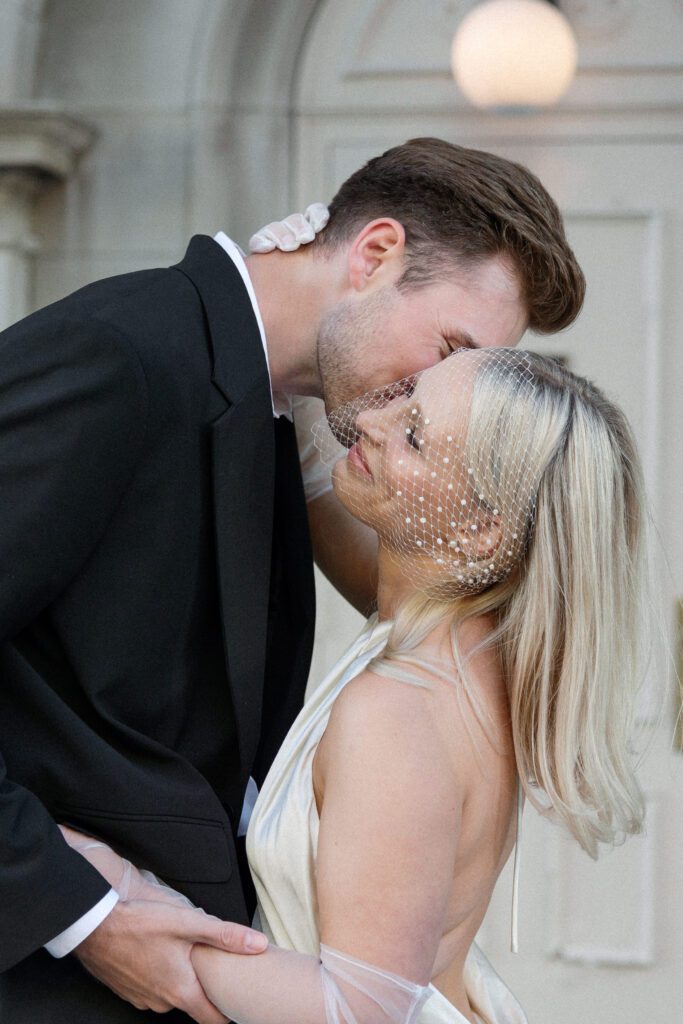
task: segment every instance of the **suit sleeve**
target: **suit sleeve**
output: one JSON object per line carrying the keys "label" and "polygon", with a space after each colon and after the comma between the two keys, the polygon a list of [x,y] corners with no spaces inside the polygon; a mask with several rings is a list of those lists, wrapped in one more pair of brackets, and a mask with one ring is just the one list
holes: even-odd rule
{"label": "suit sleeve", "polygon": [[[41,312],[0,334],[0,646],[12,638],[64,592],[99,543],[135,472],[143,445],[147,418],[147,386],[137,352],[110,328],[91,322],[50,321]],[[105,896],[110,887],[98,872],[66,844],[50,814],[35,795],[11,780],[11,769],[0,754],[0,971],[9,968],[68,928]]]}
{"label": "suit sleeve", "polygon": [[105,919],[111,912],[119,900],[118,893],[112,888],[106,895],[85,914],[57,936],[56,936],[43,947],[54,957],[59,959],[71,952],[93,932]]}

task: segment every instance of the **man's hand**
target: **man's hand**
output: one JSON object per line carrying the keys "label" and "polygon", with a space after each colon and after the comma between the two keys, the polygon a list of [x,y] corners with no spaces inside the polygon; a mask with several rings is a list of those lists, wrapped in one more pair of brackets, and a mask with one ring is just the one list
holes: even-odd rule
{"label": "man's hand", "polygon": [[268,946],[264,935],[240,925],[222,921],[199,910],[182,908],[170,903],[144,900],[134,900],[118,904],[106,919],[73,951],[86,969],[118,995],[138,1009],[163,1013],[173,1008],[181,1009],[199,1024],[225,1024],[226,1019],[208,1000],[196,976],[190,957],[193,945],[200,943],[233,953],[245,954],[262,952]]}

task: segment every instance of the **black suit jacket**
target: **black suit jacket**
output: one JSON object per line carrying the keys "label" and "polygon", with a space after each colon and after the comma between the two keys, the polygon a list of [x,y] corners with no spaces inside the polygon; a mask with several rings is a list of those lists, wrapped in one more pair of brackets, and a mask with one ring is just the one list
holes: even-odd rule
{"label": "black suit jacket", "polygon": [[72,956],[56,961],[40,948],[93,906],[109,888],[102,878],[61,840],[57,820],[103,837],[137,864],[155,872],[206,910],[229,920],[247,921],[233,838],[248,775],[261,779],[301,703],[310,660],[313,623],[312,563],[293,426],[274,420],[265,358],[249,297],[233,262],[213,240],[198,235],[179,266],[100,281],[35,314],[0,334],[0,971],[0,1020],[5,1024],[141,1020],[145,1018],[89,978]]}

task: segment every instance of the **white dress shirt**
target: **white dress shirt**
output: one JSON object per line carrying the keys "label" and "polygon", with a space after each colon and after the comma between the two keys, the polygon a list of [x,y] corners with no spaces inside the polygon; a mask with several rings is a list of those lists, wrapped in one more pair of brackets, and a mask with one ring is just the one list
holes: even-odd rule
{"label": "white dress shirt", "polygon": [[273,392],[267,344],[265,330],[253,285],[250,279],[243,252],[238,245],[221,230],[214,236],[214,240],[220,245],[232,259],[242,278],[251,301],[258,326],[264,351],[270,381],[274,418],[284,417],[293,421],[292,402],[291,396],[281,392]]}
{"label": "white dress shirt", "polygon": [[[271,394],[274,418],[285,416],[288,420],[293,420],[292,399],[286,393],[273,393],[265,331],[255,292],[247,268],[242,250],[221,230],[214,236],[214,240],[220,245],[232,260],[241,276],[249,296],[258,326],[266,361],[271,387]],[[45,949],[55,957],[60,958],[71,952],[93,932],[111,912],[120,898],[113,888],[84,915],[52,940],[45,944]],[[246,834],[249,820],[259,791],[254,780],[250,777],[246,790],[238,830],[238,837]]]}

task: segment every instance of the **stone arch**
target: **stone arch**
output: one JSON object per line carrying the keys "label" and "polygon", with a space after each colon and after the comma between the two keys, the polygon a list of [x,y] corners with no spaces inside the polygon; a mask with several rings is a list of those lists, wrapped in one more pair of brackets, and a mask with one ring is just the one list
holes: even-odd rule
{"label": "stone arch", "polygon": [[322,5],[322,0],[284,0],[278,4],[224,3],[206,47],[192,102],[198,114],[198,131],[208,135],[208,144],[195,144],[193,218],[196,224],[205,218],[208,205],[218,209],[225,200],[218,193],[226,185],[211,185],[222,172],[228,185],[235,180],[240,202],[231,208],[227,223],[237,239],[243,240],[261,223],[287,212],[294,196],[293,170],[294,166],[292,121],[299,73],[299,61],[311,27]]}
{"label": "stone arch", "polygon": [[299,51],[320,0],[284,0],[277,4],[256,4],[247,0],[150,0],[144,4],[129,0],[113,5],[101,0],[48,2],[31,10],[42,17],[39,51],[30,93],[43,104],[57,105],[93,125],[98,138],[69,181],[42,196],[36,210],[35,305],[45,304],[89,280],[139,267],[158,265],[178,259],[190,234],[225,228],[243,243],[263,220],[286,212],[291,198],[291,111]]}

